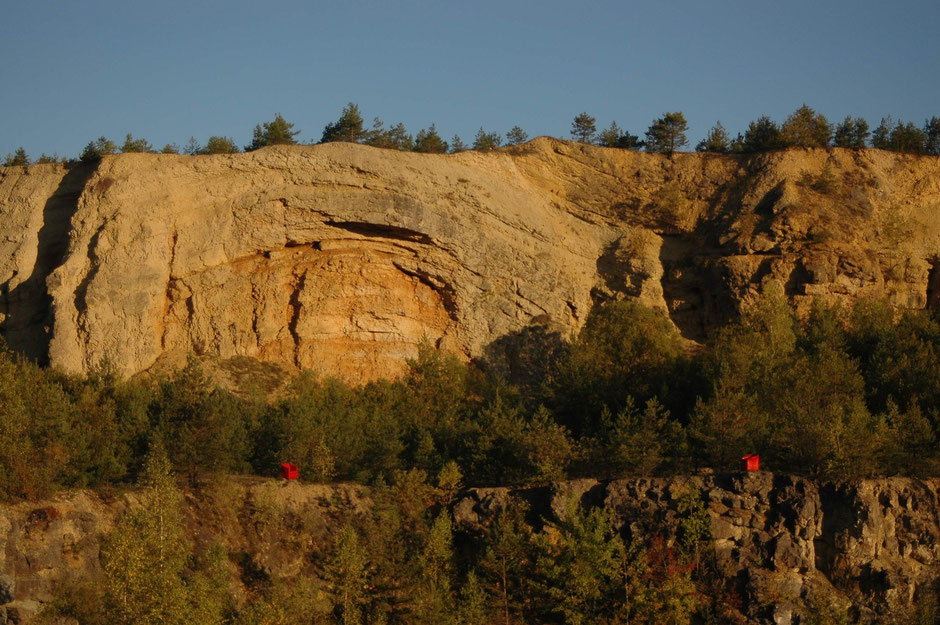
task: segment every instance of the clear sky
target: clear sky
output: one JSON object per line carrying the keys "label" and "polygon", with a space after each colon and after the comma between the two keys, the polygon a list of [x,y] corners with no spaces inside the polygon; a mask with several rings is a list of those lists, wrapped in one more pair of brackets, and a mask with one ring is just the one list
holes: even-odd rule
{"label": "clear sky", "polygon": [[388,124],[402,121],[413,134],[434,122],[445,139],[456,133],[469,142],[479,127],[503,133],[517,123],[531,135],[568,136],[572,118],[583,110],[595,115],[599,128],[612,121],[641,136],[652,120],[668,110],[685,112],[693,146],[717,119],[734,135],[763,113],[781,121],[804,102],[835,121],[849,114],[866,117],[874,126],[885,114],[921,125],[927,117],[940,114],[940,9],[939,0],[670,0],[582,2],[490,0],[400,2],[219,0],[0,0],[0,156],[22,145],[33,158],[43,152],[75,157],[89,140],[104,134],[120,143],[128,131],[156,146],[222,134],[245,146],[254,126],[280,112],[300,130],[302,141],[318,140],[325,124],[336,119],[346,101],[357,102],[366,120],[378,115]]}

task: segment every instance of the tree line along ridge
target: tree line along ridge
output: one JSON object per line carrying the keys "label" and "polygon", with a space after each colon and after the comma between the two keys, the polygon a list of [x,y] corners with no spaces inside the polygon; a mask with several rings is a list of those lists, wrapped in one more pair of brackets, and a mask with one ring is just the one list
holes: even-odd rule
{"label": "tree line along ridge", "polygon": [[[715,153],[749,153],[794,147],[820,148],[831,147],[858,149],[869,147],[913,154],[940,155],[940,117],[934,115],[920,126],[887,116],[873,129],[864,118],[848,116],[839,123],[830,123],[826,117],[804,104],[779,124],[766,115],[749,123],[747,130],[732,137],[719,120],[695,147],[695,151]],[[429,153],[455,153],[471,149],[483,151],[525,143],[530,137],[518,124],[504,134],[480,128],[469,145],[456,134],[448,141],[444,140],[433,123],[413,136],[401,122],[388,126],[377,116],[368,128],[357,104],[350,102],[343,108],[339,117],[325,126],[319,139],[308,143],[352,142],[388,149]],[[271,145],[298,144],[299,131],[278,112],[272,120],[255,126],[250,143],[241,149],[232,138],[225,136],[210,136],[204,145],[193,136],[182,146],[171,142],[158,150],[146,140],[128,133],[121,145],[103,135],[89,142],[77,158],[83,162],[118,153],[155,153],[196,155],[247,152]],[[569,135],[574,141],[608,147],[670,154],[688,147],[688,124],[682,112],[668,112],[652,122],[642,138],[622,128],[613,120],[608,127],[598,130],[596,118],[585,111],[574,116]],[[5,156],[3,166],[20,166],[58,162],[67,163],[70,159],[44,153],[34,161],[22,146]]]}

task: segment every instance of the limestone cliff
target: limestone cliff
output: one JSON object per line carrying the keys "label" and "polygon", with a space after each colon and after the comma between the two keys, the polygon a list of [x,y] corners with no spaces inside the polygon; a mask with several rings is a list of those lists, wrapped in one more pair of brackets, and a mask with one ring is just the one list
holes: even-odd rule
{"label": "limestone cliff", "polygon": [[540,138],[522,146],[490,153],[423,155],[345,144],[275,147],[245,154],[194,157],[141,154],[118,155],[68,170],[56,165],[0,168],[0,332],[14,349],[69,371],[80,371],[108,356],[128,375],[164,362],[176,364],[189,352],[224,359],[245,355],[293,369],[308,368],[358,381],[398,374],[423,337],[468,357],[479,356],[489,343],[536,320],[576,331],[597,299],[626,297],[666,311],[687,338],[700,340],[711,327],[734,317],[770,278],[783,283],[795,306],[804,308],[816,297],[885,296],[899,307],[922,308],[940,299],[940,218],[940,159],[869,150],[791,150],[746,156],[689,154],[653,155]]}

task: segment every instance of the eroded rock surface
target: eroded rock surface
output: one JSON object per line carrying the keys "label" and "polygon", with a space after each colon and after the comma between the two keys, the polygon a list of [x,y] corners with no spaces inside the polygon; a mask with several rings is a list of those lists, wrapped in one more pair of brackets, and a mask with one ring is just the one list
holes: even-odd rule
{"label": "eroded rock surface", "polygon": [[424,339],[468,357],[478,357],[494,340],[546,318],[563,331],[576,331],[599,298],[629,298],[666,311],[686,337],[695,340],[748,305],[766,280],[778,280],[796,307],[805,310],[814,298],[847,299],[882,295],[901,308],[940,305],[940,159],[869,150],[792,150],[746,156],[679,154],[668,157],[539,138],[523,146],[486,154],[424,155],[345,144],[275,147],[245,154],[192,157],[142,154],[117,155],[68,171],[57,165],[0,168],[0,331],[14,349],[69,371],[83,371],[107,356],[127,374],[163,363],[178,364],[191,352],[218,358],[251,357],[292,369],[307,368],[357,381],[397,375]]}
{"label": "eroded rock surface", "polygon": [[[635,478],[607,481],[573,480],[536,488],[475,488],[458,495],[451,508],[459,543],[472,550],[498,512],[513,496],[527,501],[534,527],[565,517],[573,502],[587,507],[602,506],[611,511],[615,527],[625,539],[648,544],[657,535],[674,542],[684,512],[678,501],[692,491],[699,497],[711,523],[711,538],[705,547],[704,562],[714,562],[717,574],[740,596],[740,623],[803,623],[809,606],[823,598],[846,608],[853,622],[872,623],[905,609],[940,572],[940,479],[890,478],[826,483],[794,476],[761,472],[665,478]],[[319,576],[338,532],[351,515],[367,514],[372,506],[368,487],[353,485],[321,485],[243,477],[220,478],[183,498],[187,532],[198,545],[222,544],[234,565],[271,577],[289,579],[299,573]],[[24,621],[55,597],[56,589],[71,582],[101,580],[100,544],[122,513],[140,503],[135,491],[109,497],[78,490],[46,501],[0,506],[0,624],[14,615]]]}

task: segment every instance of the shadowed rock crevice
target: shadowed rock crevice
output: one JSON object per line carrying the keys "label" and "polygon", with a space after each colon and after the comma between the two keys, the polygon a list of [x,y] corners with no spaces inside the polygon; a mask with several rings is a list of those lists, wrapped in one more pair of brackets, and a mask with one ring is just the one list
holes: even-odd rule
{"label": "shadowed rock crevice", "polygon": [[82,163],[74,166],[63,176],[56,190],[47,200],[42,211],[42,224],[37,234],[37,245],[35,261],[27,278],[10,290],[6,284],[0,285],[0,305],[5,311],[5,319],[0,329],[0,334],[13,350],[41,364],[48,364],[49,343],[54,331],[51,309],[52,298],[46,280],[52,271],[59,267],[65,259],[70,245],[72,229],[71,219],[78,209],[78,201],[88,181],[97,170],[97,163]]}

